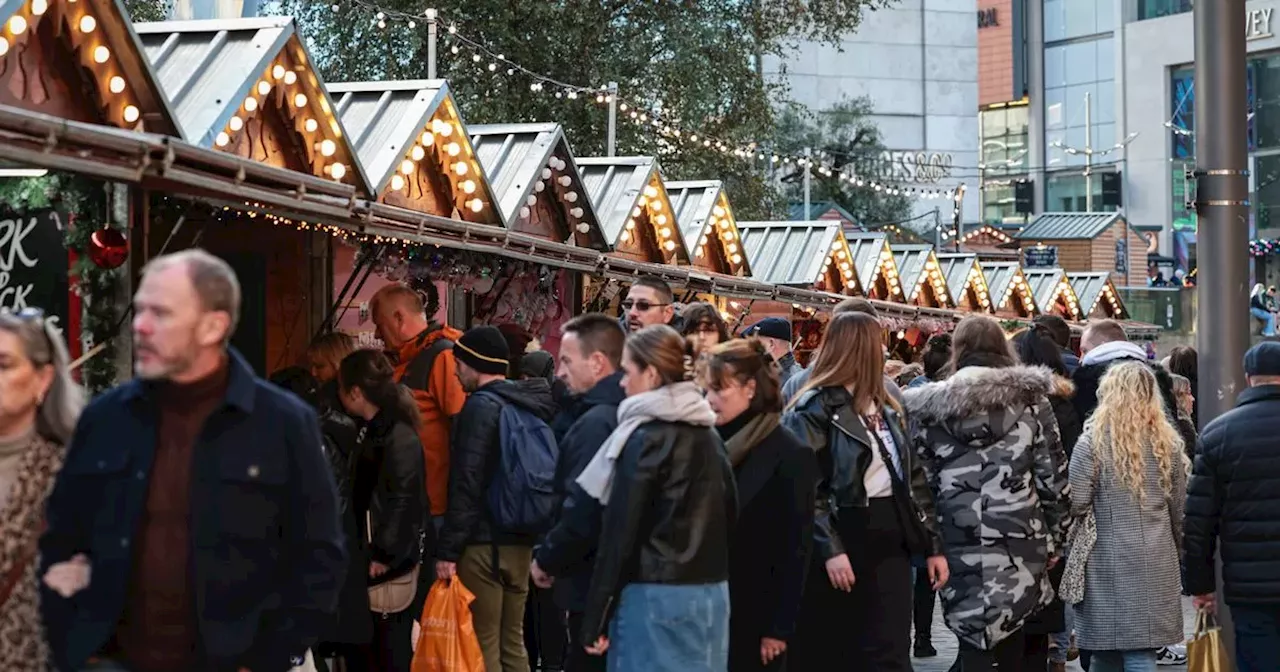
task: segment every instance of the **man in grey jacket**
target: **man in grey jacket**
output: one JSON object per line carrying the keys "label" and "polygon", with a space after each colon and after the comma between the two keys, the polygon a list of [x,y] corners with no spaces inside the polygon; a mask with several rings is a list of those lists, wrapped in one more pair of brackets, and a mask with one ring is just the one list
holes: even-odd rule
{"label": "man in grey jacket", "polygon": [[792,351],[792,326],[788,320],[778,317],[769,317],[761,320],[743,330],[742,335],[746,337],[757,337],[780,368],[780,381],[783,385],[793,376],[801,370]]}

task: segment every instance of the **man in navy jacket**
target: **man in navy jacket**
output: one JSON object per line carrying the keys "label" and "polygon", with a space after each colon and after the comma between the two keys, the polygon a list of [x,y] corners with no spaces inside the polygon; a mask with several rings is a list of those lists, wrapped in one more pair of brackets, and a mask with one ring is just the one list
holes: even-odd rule
{"label": "man in navy jacket", "polygon": [[226,263],[198,249],[154,259],[147,267],[135,299],[134,335],[136,379],[100,396],[83,413],[48,504],[47,528],[40,545],[45,590],[41,602],[57,669],[78,671],[91,659],[121,664],[134,672],[205,670],[213,672],[287,672],[305,654],[331,619],[346,561],[339,528],[334,482],[323,455],[317,417],[301,400],[257,378],[243,359],[228,345],[238,317],[241,291],[234,273]]}
{"label": "man in navy jacket", "polygon": [[566,499],[558,522],[535,552],[531,574],[540,587],[550,587],[552,577],[556,577],[555,592],[557,604],[569,612],[570,647],[564,672],[603,671],[606,658],[587,654],[580,636],[601,525],[602,506],[576,484],[576,479],[617,425],[617,410],[625,395],[620,385],[622,373],[620,367],[625,334],[614,319],[598,314],[586,314],[564,324],[558,374],[579,398],[568,412],[575,419],[560,441],[560,473]]}

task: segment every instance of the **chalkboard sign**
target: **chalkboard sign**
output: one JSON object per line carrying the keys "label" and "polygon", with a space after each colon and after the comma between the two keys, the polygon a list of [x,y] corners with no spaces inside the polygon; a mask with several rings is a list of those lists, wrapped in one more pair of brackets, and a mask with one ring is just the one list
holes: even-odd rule
{"label": "chalkboard sign", "polygon": [[1123,237],[1116,239],[1115,248],[1115,272],[1125,275],[1128,275],[1128,241]]}
{"label": "chalkboard sign", "polygon": [[1037,246],[1024,249],[1024,267],[1031,268],[1037,268],[1058,267],[1058,248],[1055,246],[1047,246],[1041,247]]}
{"label": "chalkboard sign", "polygon": [[48,210],[18,215],[7,213],[0,218],[0,310],[19,311],[30,307],[39,308],[60,330],[66,328],[69,308],[68,286],[69,264],[63,237],[67,219],[66,214]]}

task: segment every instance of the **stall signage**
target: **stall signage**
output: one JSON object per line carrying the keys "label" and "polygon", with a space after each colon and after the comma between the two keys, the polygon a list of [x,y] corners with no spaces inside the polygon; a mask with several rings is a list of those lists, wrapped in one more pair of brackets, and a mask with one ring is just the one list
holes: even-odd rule
{"label": "stall signage", "polygon": [[1028,268],[1050,268],[1058,266],[1058,246],[1037,246],[1024,249],[1024,266]]}
{"label": "stall signage", "polygon": [[1274,36],[1272,28],[1273,8],[1257,9],[1247,10],[1246,15],[1246,40],[1255,40],[1268,38]]}
{"label": "stall signage", "polygon": [[1122,237],[1116,240],[1115,247],[1115,272],[1125,275],[1128,275],[1128,242],[1126,238]]}
{"label": "stall signage", "polygon": [[997,8],[991,7],[992,8],[979,9],[977,13],[978,15],[978,28],[980,29],[999,26]]}
{"label": "stall signage", "polygon": [[17,312],[27,308],[40,308],[59,330],[66,324],[68,309],[68,254],[64,244],[63,235],[65,216],[55,211],[49,210],[20,216],[10,213],[0,220],[0,309]]}

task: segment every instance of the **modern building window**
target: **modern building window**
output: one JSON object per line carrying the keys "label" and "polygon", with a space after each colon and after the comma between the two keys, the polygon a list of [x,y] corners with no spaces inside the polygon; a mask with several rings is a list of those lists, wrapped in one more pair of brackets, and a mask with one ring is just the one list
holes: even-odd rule
{"label": "modern building window", "polygon": [[1138,0],[1137,7],[1137,19],[1142,20],[1190,12],[1192,11],[1192,0]]}
{"label": "modern building window", "polygon": [[[1045,51],[1045,140],[1047,164],[1051,169],[1085,165],[1084,149],[1091,146],[1096,152],[1112,146],[1117,142],[1115,127],[1115,63],[1113,38],[1109,35],[1099,39],[1047,47]],[[1086,132],[1085,95],[1090,97],[1090,134]],[[1076,152],[1067,152],[1066,148],[1074,148]]]}
{"label": "modern building window", "polygon": [[982,222],[990,224],[1013,223],[1022,223],[1029,217],[1016,212],[1015,192],[1014,181],[1008,179],[984,183],[981,194],[982,202]]}
{"label": "modern building window", "polygon": [[1275,237],[1280,230],[1280,155],[1260,155],[1255,158],[1255,220],[1257,235],[1264,237]]}
{"label": "modern building window", "polygon": [[1115,9],[1117,0],[1044,0],[1044,42],[1051,42],[1110,32],[1115,29]]}
{"label": "modern building window", "polygon": [[[1247,142],[1250,150],[1280,147],[1280,55],[1251,58],[1246,65],[1246,103],[1249,114],[1247,125]],[[1171,94],[1169,124],[1171,136],[1173,160],[1194,160],[1195,153],[1194,124],[1195,90],[1193,65],[1172,69],[1170,89]]]}
{"label": "modern building window", "polygon": [[[1088,179],[1079,172],[1072,171],[1048,175],[1046,181],[1046,212],[1089,212],[1086,186]],[[1092,178],[1093,204],[1093,212],[1109,212],[1116,209],[1113,207],[1103,207],[1101,203],[1101,184],[1100,171],[1095,170]]]}
{"label": "modern building window", "polygon": [[1000,176],[1025,172],[1027,164],[1028,146],[1028,107],[1023,105],[1004,107],[980,111],[981,123],[982,163],[985,171],[984,176]]}

